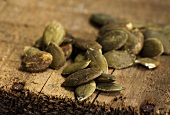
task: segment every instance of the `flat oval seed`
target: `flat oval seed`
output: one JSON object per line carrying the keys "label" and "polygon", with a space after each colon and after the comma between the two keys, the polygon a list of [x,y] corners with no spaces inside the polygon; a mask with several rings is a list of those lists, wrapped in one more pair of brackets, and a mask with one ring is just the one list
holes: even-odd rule
{"label": "flat oval seed", "polygon": [[72,50],[72,44],[70,43],[64,43],[63,45],[63,42],[60,46],[62,50],[63,51],[66,58],[67,59],[71,56],[72,52],[73,48]]}
{"label": "flat oval seed", "polygon": [[86,99],[92,95],[96,88],[96,84],[94,80],[91,81],[86,83],[79,86],[75,89],[75,93],[78,100],[81,101],[82,101]]}
{"label": "flat oval seed", "polygon": [[52,55],[49,53],[42,51],[38,51],[40,52],[34,53],[25,57],[22,61],[22,65],[23,69],[29,72],[38,72],[43,71],[49,67],[49,66],[52,62]]}
{"label": "flat oval seed", "polygon": [[163,52],[164,51],[162,43],[157,39],[155,38],[148,38],[148,39],[144,41],[144,45],[142,51],[141,50],[141,55],[144,57],[153,57],[161,55]]}
{"label": "flat oval seed", "polygon": [[98,50],[88,49],[85,55],[85,56],[87,60],[91,60],[91,64],[90,62],[89,67],[94,68],[99,68],[105,73],[109,72],[108,71],[108,65],[106,60],[102,53]]}
{"label": "flat oval seed", "polygon": [[128,52],[124,51],[118,51],[112,50],[104,54],[105,57],[110,68],[111,67],[116,69],[120,69],[128,67],[133,65],[134,64],[135,56],[130,55]]}
{"label": "flat oval seed", "polygon": [[27,56],[40,51],[39,49],[31,46],[25,46],[24,48],[24,52],[25,56]]}
{"label": "flat oval seed", "polygon": [[76,38],[75,40],[74,38],[74,45],[78,48],[83,49],[81,50],[86,50],[90,48],[97,50],[101,49],[102,47],[98,42],[91,40],[80,39]]}
{"label": "flat oval seed", "polygon": [[75,72],[79,70],[83,69],[87,67],[91,61],[92,60],[82,60],[84,61],[80,61],[70,64],[72,65],[68,65],[67,68],[66,66],[62,72],[62,75],[67,75]]}
{"label": "flat oval seed", "polygon": [[75,57],[74,62],[82,61],[85,60],[85,52],[82,52],[80,53]]}
{"label": "flat oval seed", "polygon": [[94,80],[98,83],[103,82],[108,82],[106,83],[110,82],[114,82],[116,78],[114,78],[116,77],[110,74],[106,74],[104,73],[102,74]]}
{"label": "flat oval seed", "polygon": [[102,74],[103,73],[101,69],[95,68],[89,68],[81,70],[80,70],[68,76],[62,84],[62,86],[77,86],[88,82],[96,78]]}
{"label": "flat oval seed", "polygon": [[136,60],[135,59],[135,63],[137,63],[149,68],[150,69],[156,68],[160,63],[158,60],[151,58],[140,58]]}
{"label": "flat oval seed", "polygon": [[128,36],[128,35],[125,31],[121,30],[113,30],[108,32],[102,36],[100,37],[102,37],[100,41],[99,42],[102,46],[102,51],[105,52],[112,50],[115,50],[120,48],[126,43]]}
{"label": "flat oval seed", "polygon": [[66,61],[66,59],[62,50],[58,45],[54,43],[50,43],[46,50],[48,52],[53,56],[53,60],[50,66],[55,69],[58,69],[63,66]]}
{"label": "flat oval seed", "polygon": [[53,42],[57,44],[58,45],[59,45],[64,41],[65,31],[62,25],[58,22],[54,22],[50,24],[45,28],[45,30],[43,36],[43,44],[45,49],[50,43],[51,42]]}
{"label": "flat oval seed", "polygon": [[96,85],[96,89],[102,91],[111,92],[116,91],[120,91],[125,89],[126,88],[118,84],[114,83],[97,83]]}

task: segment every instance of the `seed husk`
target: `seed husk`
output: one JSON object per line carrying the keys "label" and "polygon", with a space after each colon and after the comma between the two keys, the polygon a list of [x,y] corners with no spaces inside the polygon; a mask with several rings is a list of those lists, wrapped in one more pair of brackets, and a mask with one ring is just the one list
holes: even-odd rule
{"label": "seed husk", "polygon": [[24,48],[24,52],[25,56],[32,55],[30,54],[36,53],[40,51],[39,49],[31,46],[25,46]]}
{"label": "seed husk", "polygon": [[143,57],[155,57],[161,55],[163,52],[164,51],[162,43],[156,38],[148,38],[148,39],[144,41],[144,45],[142,49],[141,54]]}
{"label": "seed husk", "polygon": [[23,69],[29,72],[38,72],[46,70],[52,62],[53,59],[51,54],[43,51],[38,51],[40,52],[34,53],[25,57],[22,61],[22,65]]}
{"label": "seed husk", "polygon": [[124,90],[126,88],[118,84],[114,83],[97,83],[96,85],[96,89],[102,91],[111,92]]}
{"label": "seed husk", "polygon": [[86,99],[92,95],[96,88],[96,84],[94,80],[93,80],[91,81],[90,81],[77,87],[75,90],[75,95],[76,93],[77,100],[82,101]]}
{"label": "seed husk", "polygon": [[106,60],[102,53],[98,50],[90,49],[88,49],[85,55],[85,56],[87,60],[91,60],[91,64],[90,62],[89,67],[94,68],[100,68],[104,73],[108,73],[108,65]]}
{"label": "seed husk", "polygon": [[144,66],[149,68],[150,69],[156,68],[160,63],[161,62],[153,58],[140,58],[136,60],[135,59],[135,63],[140,64]]}
{"label": "seed husk", "polygon": [[110,31],[105,34],[104,34],[99,42],[102,46],[102,51],[105,52],[112,50],[116,50],[120,48],[126,43],[128,36],[127,32],[126,32],[123,30],[115,30],[117,29]]}
{"label": "seed husk", "polygon": [[71,56],[72,52],[72,44],[70,43],[62,43],[60,46],[62,50],[63,51],[66,58],[67,59]]}
{"label": "seed husk", "polygon": [[110,74],[106,74],[104,73],[102,74],[94,80],[98,83],[103,82],[108,82],[106,83],[113,82],[114,82],[116,78],[114,78],[116,77]]}
{"label": "seed husk", "polygon": [[95,14],[92,14],[91,18],[90,19],[91,22],[100,26],[102,26],[112,22],[115,22],[115,19],[111,16],[107,14],[99,13]]}
{"label": "seed husk", "polygon": [[82,61],[85,60],[85,52],[82,52],[80,53],[75,57],[74,62]]}
{"label": "seed husk", "polygon": [[92,60],[85,60],[81,61],[75,62],[70,65],[66,66],[62,72],[62,75],[67,75],[75,72],[79,70],[83,69],[87,67],[91,61]]}
{"label": "seed husk", "polygon": [[93,40],[88,40],[75,38],[74,41],[74,45],[78,48],[83,49],[81,50],[86,50],[90,48],[97,50],[101,49],[102,47],[99,43]]}
{"label": "seed husk", "polygon": [[64,53],[60,47],[56,44],[54,43],[50,43],[46,50],[48,52],[53,56],[53,60],[50,66],[55,69],[58,69],[63,66],[66,61],[66,59],[64,55]]}
{"label": "seed husk", "polygon": [[43,45],[44,49],[52,42],[53,42],[58,45],[59,45],[64,41],[65,31],[63,27],[60,23],[55,21],[55,22],[52,23],[48,25],[45,29],[43,36]]}
{"label": "seed husk", "polygon": [[97,68],[86,68],[88,69],[83,69],[76,72],[68,76],[62,84],[62,86],[77,86],[88,82],[96,78],[102,74],[103,73],[101,69]]}
{"label": "seed husk", "polygon": [[105,57],[109,66],[109,67],[117,69],[122,69],[133,65],[134,64],[135,56],[132,55],[125,51],[118,51],[112,50],[104,54]]}

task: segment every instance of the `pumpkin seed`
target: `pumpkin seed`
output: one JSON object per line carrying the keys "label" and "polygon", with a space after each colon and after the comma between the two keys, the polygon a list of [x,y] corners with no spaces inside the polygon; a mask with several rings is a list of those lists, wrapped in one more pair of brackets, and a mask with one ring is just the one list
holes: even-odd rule
{"label": "pumpkin seed", "polygon": [[46,51],[50,53],[53,57],[53,60],[50,66],[55,69],[58,69],[63,66],[66,61],[66,59],[62,50],[58,45],[54,43],[50,43],[47,48]]}
{"label": "pumpkin seed", "polygon": [[25,56],[32,55],[30,54],[36,53],[41,51],[37,48],[30,46],[25,46],[24,48],[24,52]]}
{"label": "pumpkin seed", "polygon": [[105,73],[109,72],[108,71],[108,65],[106,60],[102,53],[98,50],[96,50],[89,48],[91,49],[88,49],[85,55],[85,56],[87,60],[91,60],[91,64],[90,62],[89,67],[94,68],[99,68]]}
{"label": "pumpkin seed", "polygon": [[39,52],[31,54],[25,57],[22,61],[22,65],[23,69],[29,72],[38,72],[43,71],[48,68],[52,61],[52,55],[49,53],[43,51],[39,51]]}
{"label": "pumpkin seed", "polygon": [[88,69],[83,69],[76,72],[68,76],[62,84],[62,86],[77,86],[88,82],[96,78],[102,74],[103,73],[101,69],[97,68],[86,68]]}
{"label": "pumpkin seed", "polygon": [[41,37],[34,42],[34,47],[41,49],[43,45],[42,41],[43,37]]}
{"label": "pumpkin seed", "polygon": [[128,52],[124,51],[118,51],[112,50],[104,54],[105,57],[110,68],[111,67],[116,69],[120,69],[128,67],[133,65],[134,64],[135,56],[129,54]]}
{"label": "pumpkin seed", "polygon": [[67,32],[64,38],[63,44],[64,43],[72,43],[73,42],[73,38],[74,39],[76,38],[71,34]]}
{"label": "pumpkin seed", "polygon": [[107,24],[111,22],[114,22],[115,20],[113,17],[107,14],[99,13],[95,14],[92,14],[91,18],[90,19],[91,22],[100,26],[106,25]]}
{"label": "pumpkin seed", "polygon": [[102,51],[105,52],[112,50],[116,50],[120,48],[126,43],[128,36],[128,35],[125,31],[121,30],[113,30],[108,32],[102,36],[100,37],[102,37],[100,41],[99,42],[101,46],[102,44]]}
{"label": "pumpkin seed", "polygon": [[96,85],[96,89],[102,91],[111,92],[116,91],[120,91],[125,89],[126,88],[118,84],[114,83],[97,83]]}
{"label": "pumpkin seed", "polygon": [[144,45],[142,51],[141,50],[141,55],[144,57],[153,57],[161,55],[163,52],[164,51],[162,43],[157,39],[155,38],[148,38],[148,39],[144,41]]}
{"label": "pumpkin seed", "polygon": [[160,63],[158,60],[151,58],[140,58],[136,60],[135,59],[135,63],[137,63],[145,66],[149,68],[150,69],[156,68]]}
{"label": "pumpkin seed", "polygon": [[85,60],[85,52],[82,52],[80,53],[75,57],[74,62],[82,61]]}
{"label": "pumpkin seed", "polygon": [[71,56],[72,52],[72,44],[70,43],[62,43],[60,46],[62,50],[63,51],[66,58],[67,59]]}
{"label": "pumpkin seed", "polygon": [[96,88],[96,84],[94,80],[91,81],[86,83],[79,86],[75,89],[75,94],[78,100],[81,101],[85,100],[86,99],[92,95]]}
{"label": "pumpkin seed", "polygon": [[114,82],[116,78],[114,78],[116,77],[110,74],[106,74],[104,73],[102,74],[94,80],[98,83],[101,82],[108,82],[106,83],[110,82]]}
{"label": "pumpkin seed", "polygon": [[76,38],[75,40],[74,38],[74,45],[79,48],[83,50],[88,50],[86,49],[91,48],[97,50],[101,49],[102,47],[98,42],[91,40],[80,39]]}
{"label": "pumpkin seed", "polygon": [[65,67],[63,71],[62,70],[62,75],[65,75],[73,73],[79,70],[83,69],[87,67],[91,61],[92,60],[82,60],[84,61],[79,61],[71,64],[71,65]]}
{"label": "pumpkin seed", "polygon": [[63,27],[60,23],[55,21],[55,22],[52,23],[48,25],[45,29],[43,36],[43,45],[44,49],[52,42],[53,42],[58,45],[59,45],[64,41],[65,31]]}

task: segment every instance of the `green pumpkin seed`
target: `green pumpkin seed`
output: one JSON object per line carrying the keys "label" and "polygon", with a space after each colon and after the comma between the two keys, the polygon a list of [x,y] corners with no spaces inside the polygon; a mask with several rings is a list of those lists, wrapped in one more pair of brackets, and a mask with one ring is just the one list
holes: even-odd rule
{"label": "green pumpkin seed", "polygon": [[30,46],[25,46],[24,48],[24,52],[25,56],[32,55],[30,54],[36,53],[41,51],[37,48]]}
{"label": "green pumpkin seed", "polygon": [[71,56],[73,48],[72,49],[72,44],[70,43],[62,43],[60,46],[62,50],[63,51],[66,58],[67,59]]}
{"label": "green pumpkin seed", "polygon": [[80,53],[75,57],[74,62],[82,61],[85,60],[85,52],[82,52]]}
{"label": "green pumpkin seed", "polygon": [[62,75],[65,75],[73,73],[79,70],[83,69],[87,67],[91,61],[92,60],[82,60],[84,61],[79,61],[71,64],[71,65],[66,66],[62,72]]}
{"label": "green pumpkin seed", "polygon": [[41,37],[34,42],[34,47],[41,49],[43,45],[42,41],[43,39],[43,37]]}
{"label": "green pumpkin seed", "polygon": [[50,66],[55,69],[58,69],[63,66],[66,61],[66,59],[62,50],[58,45],[54,43],[50,43],[47,48],[46,51],[50,53],[53,57],[53,60]]}
{"label": "green pumpkin seed", "polygon": [[91,40],[79,39],[75,38],[77,39],[74,39],[74,45],[78,48],[83,49],[81,50],[86,50],[90,48],[97,50],[101,49],[102,47],[98,42]]}
{"label": "green pumpkin seed", "polygon": [[114,78],[116,77],[110,74],[106,74],[104,73],[102,74],[97,78],[95,80],[97,83],[102,82],[108,82],[106,83],[110,82],[114,82],[116,78]]}
{"label": "green pumpkin seed", "polygon": [[78,100],[81,101],[85,100],[86,99],[92,95],[96,88],[96,84],[94,80],[91,81],[86,83],[79,86],[75,89],[75,94]]}
{"label": "green pumpkin seed", "polygon": [[144,41],[144,45],[142,51],[141,50],[141,55],[144,57],[153,57],[161,55],[163,52],[164,51],[162,43],[157,39],[155,38],[148,38],[148,39]]}
{"label": "green pumpkin seed", "polygon": [[115,22],[115,19],[111,16],[106,14],[100,13],[96,13],[98,14],[92,14],[91,18],[90,19],[91,22],[100,26],[102,26],[112,22]]}
{"label": "green pumpkin seed", "polygon": [[43,36],[43,44],[44,46],[42,47],[46,48],[46,46],[47,46],[52,42],[53,42],[58,45],[59,45],[64,41],[65,31],[62,25],[58,22],[54,22],[50,24],[49,24],[45,29]]}
{"label": "green pumpkin seed", "polygon": [[48,68],[52,61],[52,55],[49,53],[43,51],[39,51],[39,52],[34,53],[27,56],[22,60],[22,65],[23,69],[29,72],[38,72],[46,70]]}
{"label": "green pumpkin seed", "polygon": [[101,69],[95,68],[86,68],[88,69],[83,69],[76,72],[68,76],[62,84],[62,86],[76,86],[81,85],[90,81],[96,78],[102,74],[103,73]]}
{"label": "green pumpkin seed", "polygon": [[133,65],[134,64],[135,56],[130,55],[128,52],[124,51],[118,51],[112,50],[104,54],[105,57],[110,68],[111,67],[117,69],[122,69]]}
{"label": "green pumpkin seed", "polygon": [[135,63],[137,63],[145,66],[149,68],[150,69],[156,68],[160,63],[158,60],[151,58],[140,58],[136,60],[135,59]]}
{"label": "green pumpkin seed", "polygon": [[118,84],[114,83],[97,83],[96,85],[96,89],[102,91],[111,92],[124,90],[126,88]]}
{"label": "green pumpkin seed", "polygon": [[85,55],[85,56],[87,60],[91,60],[91,64],[90,62],[89,67],[94,68],[99,68],[105,73],[109,72],[108,71],[108,65],[106,60],[102,53],[98,50],[88,49]]}
{"label": "green pumpkin seed", "polygon": [[102,37],[100,41],[99,42],[102,46],[102,51],[105,52],[112,50],[116,50],[120,48],[126,43],[128,36],[128,35],[125,31],[121,30],[113,30],[108,32],[102,36],[100,37]]}

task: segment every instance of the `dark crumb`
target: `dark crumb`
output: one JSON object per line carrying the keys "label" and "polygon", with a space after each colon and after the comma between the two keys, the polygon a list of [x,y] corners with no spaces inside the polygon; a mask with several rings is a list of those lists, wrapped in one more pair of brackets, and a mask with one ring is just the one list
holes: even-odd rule
{"label": "dark crumb", "polygon": [[109,106],[110,105],[105,106],[92,104],[92,103],[84,101],[85,102],[81,102],[74,100],[72,100],[66,97],[67,98],[57,97],[49,97],[45,95],[41,94],[39,95],[32,93],[27,90],[23,90],[21,91],[19,96],[9,92],[7,92],[2,89],[0,89],[0,114],[6,114],[4,115],[13,114],[25,114],[23,115],[31,114],[35,114],[58,115],[73,115],[71,114],[78,115],[111,115],[115,114],[122,115],[132,115],[137,114],[132,107],[125,108],[121,108],[121,111],[119,108],[115,109]]}
{"label": "dark crumb", "polygon": [[140,108],[140,114],[143,115],[150,115],[154,114],[155,104],[152,104],[145,100],[141,105]]}

